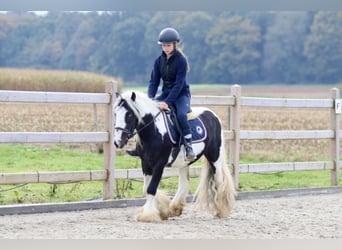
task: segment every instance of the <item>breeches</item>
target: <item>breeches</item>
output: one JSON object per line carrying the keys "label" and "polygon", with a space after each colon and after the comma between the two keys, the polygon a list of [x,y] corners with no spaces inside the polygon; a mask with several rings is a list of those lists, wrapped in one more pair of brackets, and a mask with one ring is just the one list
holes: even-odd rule
{"label": "breeches", "polygon": [[[191,134],[191,132],[188,120],[187,119],[187,113],[191,112],[190,101],[190,96],[180,96],[173,105],[173,107],[171,108],[175,109],[175,110],[177,117],[178,122],[182,131],[182,135],[184,136],[190,134]],[[160,96],[156,98],[158,101],[162,101],[164,100],[163,96]]]}

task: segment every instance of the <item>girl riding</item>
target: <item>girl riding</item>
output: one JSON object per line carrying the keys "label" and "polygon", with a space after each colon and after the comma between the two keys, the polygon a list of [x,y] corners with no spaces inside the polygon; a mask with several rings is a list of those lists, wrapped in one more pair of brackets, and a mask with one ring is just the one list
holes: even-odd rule
{"label": "girl riding", "polygon": [[[178,47],[180,36],[178,32],[173,28],[165,28],[160,32],[159,37],[158,44],[161,45],[162,51],[161,55],[155,59],[148,88],[148,98],[154,98],[158,101],[159,108],[163,110],[168,110],[170,106],[175,110],[182,134],[186,155],[186,160],[190,161],[194,160],[196,156],[192,148],[192,137],[187,115],[191,111],[190,102],[191,97],[189,84],[186,81],[186,75],[190,68],[187,58],[184,54]],[[162,93],[155,98],[161,79],[163,80]],[[135,150],[127,152],[131,155],[135,155]]]}

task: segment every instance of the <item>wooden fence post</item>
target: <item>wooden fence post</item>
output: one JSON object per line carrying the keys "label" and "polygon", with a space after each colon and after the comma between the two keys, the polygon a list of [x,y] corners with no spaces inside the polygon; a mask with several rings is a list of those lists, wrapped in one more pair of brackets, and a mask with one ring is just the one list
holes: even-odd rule
{"label": "wooden fence post", "polygon": [[231,95],[235,97],[235,104],[230,107],[229,124],[229,130],[233,131],[234,133],[234,139],[229,141],[229,163],[232,167],[233,171],[233,176],[235,188],[237,191],[239,184],[239,176],[240,142],[240,109],[241,105],[240,101],[241,95],[241,87],[238,85],[233,85],[231,88]]}
{"label": "wooden fence post", "polygon": [[333,107],[330,112],[331,122],[331,129],[333,130],[335,135],[333,139],[331,139],[330,147],[331,149],[331,160],[333,164],[333,168],[331,171],[331,185],[333,186],[337,186],[339,182],[340,159],[340,118],[339,120],[341,110],[340,93],[338,88],[334,88],[332,89],[331,90],[331,96],[334,101],[334,103]]}
{"label": "wooden fence post", "polygon": [[111,81],[106,83],[105,89],[106,93],[109,93],[111,97],[110,99],[110,103],[106,105],[105,110],[105,129],[109,134],[109,138],[108,142],[105,142],[103,147],[104,153],[103,151],[104,157],[104,169],[107,173],[107,177],[103,184],[103,198],[104,200],[108,199],[112,199],[114,196],[114,187],[115,183],[114,174],[115,158],[114,135],[114,110],[115,96],[115,92],[117,92],[118,84],[116,81]]}
{"label": "wooden fence post", "polygon": [[[93,103],[93,107],[94,121],[94,129],[97,133],[99,131],[98,126],[98,120],[97,105],[96,103]],[[99,153],[101,152],[101,148],[102,144],[98,143],[96,143],[96,152]]]}

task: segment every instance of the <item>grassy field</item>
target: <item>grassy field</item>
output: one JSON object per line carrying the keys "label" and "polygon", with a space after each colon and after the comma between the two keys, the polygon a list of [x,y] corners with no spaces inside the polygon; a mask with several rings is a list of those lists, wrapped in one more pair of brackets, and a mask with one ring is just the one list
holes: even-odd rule
{"label": "grassy field", "polygon": [[[6,173],[41,171],[85,170],[90,169],[95,170],[103,168],[103,156],[96,153],[96,144],[66,144],[60,145],[44,144],[36,145],[8,144],[0,144],[0,172]],[[1,131],[94,131],[94,114],[93,105],[36,104],[16,104],[0,103],[0,121]],[[309,140],[261,141],[241,141],[241,163],[281,162],[304,161],[320,161],[329,159],[329,140]],[[317,129],[329,129],[329,111],[324,109],[320,110],[310,109],[300,110],[294,109],[260,108],[242,107],[241,130],[294,130]],[[66,184],[30,184],[22,186],[6,185],[0,185],[0,204],[69,201],[87,200],[101,197],[102,189],[102,182],[85,182]],[[330,171],[302,171],[304,172],[261,174],[241,174],[239,191],[279,189],[288,188],[329,186]],[[329,98],[331,86],[275,86],[242,86],[243,96],[280,97],[311,98]],[[141,197],[142,180],[123,180],[116,183],[116,198]],[[192,95],[229,95],[229,85],[192,85]],[[125,155],[123,150],[117,150],[116,168],[140,168],[140,162],[136,159]],[[177,178],[167,178],[162,181],[161,188],[168,190],[170,194],[174,193],[177,187]],[[228,115],[227,108],[213,107],[214,111],[221,117],[225,128],[227,128]],[[100,132],[104,127],[104,109],[103,105],[97,105],[99,128]],[[96,90],[90,83],[82,88],[82,92],[102,92],[101,88]],[[25,89],[20,84],[11,82],[13,89]],[[197,185],[197,178],[192,178],[192,193]],[[69,86],[76,85],[81,78],[73,77],[76,81]],[[146,87],[133,88],[145,92]],[[105,78],[94,84],[100,86]],[[33,88],[29,90],[47,90]],[[76,91],[75,87],[71,87],[71,91]],[[5,89],[1,83],[0,79],[0,88]],[[60,75],[54,79],[62,79]],[[63,72],[65,76],[69,73]]]}

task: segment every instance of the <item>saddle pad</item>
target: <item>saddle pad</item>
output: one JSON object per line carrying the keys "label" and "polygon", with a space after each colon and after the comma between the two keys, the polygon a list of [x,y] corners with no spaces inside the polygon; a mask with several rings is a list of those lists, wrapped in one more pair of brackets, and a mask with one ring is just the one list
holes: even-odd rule
{"label": "saddle pad", "polygon": [[[207,131],[203,123],[199,117],[197,117],[197,118],[189,120],[189,124],[191,129],[192,139],[192,143],[197,143],[202,141],[206,139],[207,135]],[[180,139],[180,135],[177,129],[173,123],[169,115],[164,112],[162,112],[164,120],[170,139],[174,145],[178,143]]]}
{"label": "saddle pad", "polygon": [[197,118],[197,115],[193,112],[191,112],[187,114],[187,119],[190,120],[188,121],[193,120]]}

